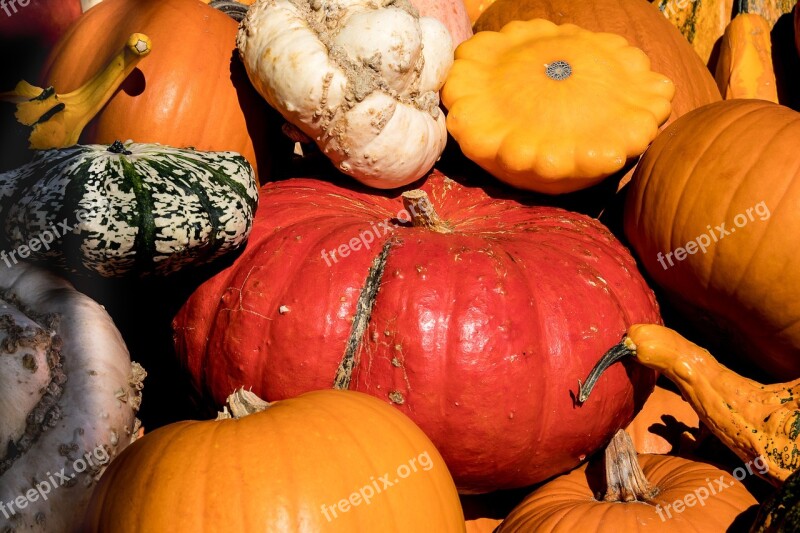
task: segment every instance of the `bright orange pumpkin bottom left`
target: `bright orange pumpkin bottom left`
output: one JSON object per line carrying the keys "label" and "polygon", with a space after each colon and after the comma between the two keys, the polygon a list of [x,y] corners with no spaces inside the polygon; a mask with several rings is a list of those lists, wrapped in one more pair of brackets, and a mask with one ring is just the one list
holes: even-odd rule
{"label": "bright orange pumpkin bottom left", "polygon": [[461,532],[466,528],[456,488],[441,456],[422,432],[404,415],[386,403],[360,392],[328,390],[308,393],[292,399],[273,403],[265,411],[237,419],[177,422],[142,437],[111,463],[96,489],[87,511],[84,531],[128,533],[294,532],[420,531]]}

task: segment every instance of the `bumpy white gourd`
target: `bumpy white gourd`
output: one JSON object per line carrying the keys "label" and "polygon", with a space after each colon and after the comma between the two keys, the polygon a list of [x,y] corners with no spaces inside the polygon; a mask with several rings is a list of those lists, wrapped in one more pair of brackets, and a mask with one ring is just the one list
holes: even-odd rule
{"label": "bumpy white gourd", "polygon": [[107,464],[136,438],[140,423],[135,416],[140,404],[144,370],[136,363],[132,363],[124,341],[109,316],[100,305],[74,289],[69,283],[45,270],[23,263],[7,266],[0,261],[0,531],[66,533],[78,530],[95,483]]}
{"label": "bumpy white gourd", "polygon": [[438,93],[453,62],[452,41],[448,31],[438,20],[420,16],[407,0],[260,0],[249,9],[240,26],[237,45],[251,81],[260,94],[290,122],[310,137],[341,171],[368,185],[379,188],[394,188],[413,182],[429,171],[444,149],[447,134],[444,117],[439,107]]}

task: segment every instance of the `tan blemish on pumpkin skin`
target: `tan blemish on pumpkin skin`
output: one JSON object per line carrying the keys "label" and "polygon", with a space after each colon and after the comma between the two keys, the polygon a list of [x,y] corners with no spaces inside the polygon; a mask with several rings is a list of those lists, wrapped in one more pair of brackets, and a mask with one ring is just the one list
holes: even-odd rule
{"label": "tan blemish on pumpkin skin", "polygon": [[403,395],[403,394],[398,391],[393,391],[388,394],[389,399],[394,403],[400,405],[404,404],[405,403],[405,399]]}

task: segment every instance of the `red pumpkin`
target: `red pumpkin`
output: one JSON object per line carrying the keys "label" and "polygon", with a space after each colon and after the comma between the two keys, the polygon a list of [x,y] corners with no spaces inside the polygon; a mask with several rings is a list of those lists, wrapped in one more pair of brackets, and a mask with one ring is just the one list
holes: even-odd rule
{"label": "red pumpkin", "polygon": [[80,0],[0,0],[0,34],[5,38],[33,38],[49,45],[53,45],[73,22],[81,15],[82,11]]}
{"label": "red pumpkin", "polygon": [[288,398],[309,390],[334,387],[363,391],[388,401],[411,417],[437,445],[462,492],[481,492],[529,485],[574,467],[632,419],[635,407],[652,388],[655,376],[648,370],[612,368],[599,400],[576,410],[571,393],[599,355],[621,338],[626,326],[636,321],[660,321],[657,304],[627,251],[600,223],[585,216],[549,207],[528,207],[514,201],[493,198],[480,188],[463,186],[435,171],[421,187],[430,197],[441,220],[430,209],[414,219],[430,227],[416,227],[397,219],[408,219],[400,197],[368,194],[309,179],[293,179],[263,187],[258,212],[248,245],[235,264],[200,286],[174,320],[176,348],[198,388],[220,403],[233,388],[243,386],[270,400]]}

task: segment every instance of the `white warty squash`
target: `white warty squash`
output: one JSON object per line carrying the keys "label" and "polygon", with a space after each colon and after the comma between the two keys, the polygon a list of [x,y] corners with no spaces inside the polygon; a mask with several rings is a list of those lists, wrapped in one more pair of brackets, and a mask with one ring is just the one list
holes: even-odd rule
{"label": "white warty squash", "polygon": [[30,264],[21,263],[8,267],[0,264],[0,531],[39,531],[53,533],[77,531],[94,485],[107,463],[135,439],[140,425],[135,416],[140,404],[144,370],[131,360],[124,342],[109,316],[100,305],[74,289],[68,282]]}
{"label": "white warty squash", "polygon": [[341,171],[370,186],[386,189],[411,183],[429,171],[443,151],[447,136],[444,116],[439,107],[439,91],[453,62],[452,40],[447,29],[436,19],[420,16],[409,0],[260,0],[249,9],[239,28],[237,46],[251,81],[260,94],[290,122],[313,140]]}

